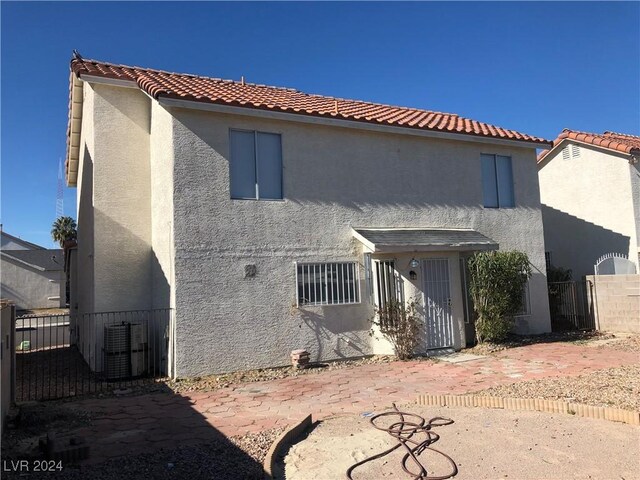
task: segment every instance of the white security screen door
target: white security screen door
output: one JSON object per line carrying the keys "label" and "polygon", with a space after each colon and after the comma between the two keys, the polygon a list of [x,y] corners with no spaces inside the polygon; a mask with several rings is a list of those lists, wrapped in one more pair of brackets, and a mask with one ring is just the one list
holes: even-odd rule
{"label": "white security screen door", "polygon": [[449,264],[448,259],[427,259],[423,261],[424,295],[426,339],[426,349],[432,349],[448,348],[453,346],[453,336],[449,274]]}

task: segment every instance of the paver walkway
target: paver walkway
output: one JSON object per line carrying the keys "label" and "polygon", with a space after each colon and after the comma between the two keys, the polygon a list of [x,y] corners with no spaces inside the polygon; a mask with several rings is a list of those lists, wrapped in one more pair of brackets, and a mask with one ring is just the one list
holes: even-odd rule
{"label": "paver walkway", "polygon": [[341,413],[358,413],[383,409],[393,402],[404,403],[414,401],[418,393],[448,393],[459,394],[517,381],[564,375],[576,375],[590,371],[639,362],[637,353],[563,343],[533,345],[507,350],[497,355],[455,364],[443,362],[419,361],[376,364],[268,381],[236,385],[214,391],[183,394],[161,393],[127,397],[83,400],[71,403],[71,407],[93,412],[96,418],[91,426],[75,430],[71,434],[85,436],[92,446],[91,462],[98,462],[109,457],[175,447],[189,442],[196,443],[226,436],[239,435],[285,425],[311,412],[317,420]]}

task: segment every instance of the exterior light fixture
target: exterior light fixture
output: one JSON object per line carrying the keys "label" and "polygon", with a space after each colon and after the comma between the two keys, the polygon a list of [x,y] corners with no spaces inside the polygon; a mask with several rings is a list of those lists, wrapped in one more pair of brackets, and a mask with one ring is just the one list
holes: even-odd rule
{"label": "exterior light fixture", "polygon": [[419,266],[419,262],[418,261],[415,257],[410,260],[409,265],[412,268],[416,268]]}

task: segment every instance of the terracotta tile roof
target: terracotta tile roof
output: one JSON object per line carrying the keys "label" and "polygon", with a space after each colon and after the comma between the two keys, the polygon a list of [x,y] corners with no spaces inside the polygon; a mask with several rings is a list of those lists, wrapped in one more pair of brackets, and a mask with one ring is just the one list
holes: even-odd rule
{"label": "terracotta tile roof", "polygon": [[564,129],[553,143],[552,149],[548,150],[543,150],[538,156],[538,164],[547,156],[550,151],[566,139],[581,143],[593,145],[618,152],[633,155],[640,155],[640,136],[619,133],[607,131],[601,134],[576,131],[568,129]]}
{"label": "terracotta tile roof", "polygon": [[544,139],[465,118],[452,114],[345,99],[304,93],[294,89],[261,85],[229,80],[169,72],[145,68],[120,65],[85,59],[78,55],[71,60],[71,70],[79,77],[87,75],[111,79],[133,81],[141,89],[154,98],[170,98],[264,110],[293,113],[303,115],[332,118],[432,131],[472,135],[492,138],[523,141],[543,145],[552,143]]}

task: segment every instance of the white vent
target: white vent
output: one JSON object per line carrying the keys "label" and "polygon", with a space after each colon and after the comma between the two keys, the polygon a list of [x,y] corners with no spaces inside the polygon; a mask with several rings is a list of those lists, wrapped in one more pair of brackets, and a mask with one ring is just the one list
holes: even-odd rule
{"label": "white vent", "polygon": [[579,157],[580,155],[580,147],[577,145],[572,145],[572,157]]}
{"label": "white vent", "polygon": [[570,156],[569,152],[569,148],[567,145],[562,151],[562,156],[563,160],[569,160]]}

